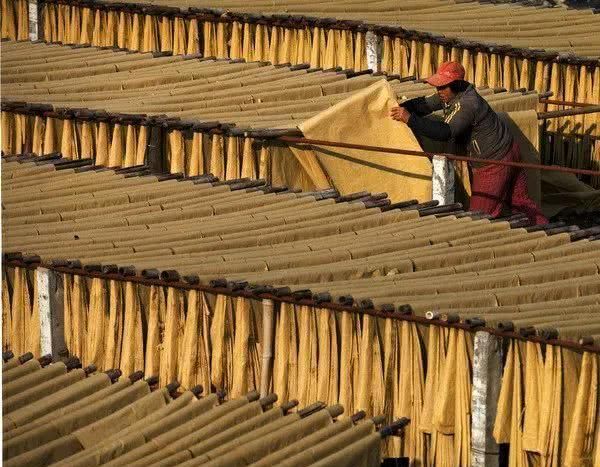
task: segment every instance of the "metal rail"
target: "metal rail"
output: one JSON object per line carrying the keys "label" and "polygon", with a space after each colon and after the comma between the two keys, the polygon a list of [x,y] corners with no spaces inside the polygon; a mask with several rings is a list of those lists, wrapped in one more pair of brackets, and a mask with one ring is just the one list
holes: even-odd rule
{"label": "metal rail", "polygon": [[311,139],[300,137],[282,136],[275,139],[286,143],[319,146],[336,147],[348,149],[355,149],[373,152],[381,152],[430,158],[434,156],[440,156],[445,157],[450,160],[454,160],[479,163],[491,165],[498,165],[516,167],[526,169],[534,169],[596,176],[600,176],[600,171],[585,169],[578,169],[552,165],[547,165],[530,163],[483,159],[444,153],[433,153],[422,151],[414,151],[388,147],[372,146],[348,143],[320,140]]}
{"label": "metal rail", "polygon": [[122,282],[131,282],[149,286],[152,285],[177,288],[183,290],[196,290],[208,293],[224,295],[234,297],[242,297],[261,301],[266,299],[275,302],[303,305],[335,311],[366,314],[381,318],[412,322],[423,325],[433,325],[464,330],[470,332],[483,331],[501,337],[558,346],[579,352],[590,352],[600,354],[600,347],[592,339],[584,337],[578,341],[564,340],[552,335],[548,337],[531,332],[518,332],[508,328],[495,328],[487,326],[484,320],[476,318],[470,318],[462,322],[433,314],[429,317],[414,315],[409,306],[407,312],[368,308],[364,308],[354,305],[348,305],[330,302],[319,302],[311,298],[307,298],[308,293],[300,294],[277,295],[275,289],[266,286],[251,290],[247,288],[236,290],[226,287],[214,287],[204,284],[186,282],[178,277],[172,281],[156,278],[149,278],[138,275],[129,276],[116,273],[106,273],[99,271],[88,271],[82,268],[75,268],[56,266],[51,263],[29,263],[16,259],[3,259],[3,267],[20,267],[30,269],[42,267],[61,273]]}
{"label": "metal rail", "polygon": [[589,107],[594,106],[597,104],[579,102],[569,101],[564,101],[545,98],[540,98],[539,102],[542,104],[547,104],[563,106],[576,107]]}

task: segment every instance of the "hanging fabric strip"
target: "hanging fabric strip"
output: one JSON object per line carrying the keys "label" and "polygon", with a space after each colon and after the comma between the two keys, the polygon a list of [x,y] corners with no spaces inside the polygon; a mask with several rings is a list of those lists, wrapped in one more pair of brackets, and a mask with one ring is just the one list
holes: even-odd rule
{"label": "hanging fabric strip", "polygon": [[108,311],[107,330],[105,336],[105,350],[104,363],[106,369],[115,368],[119,367],[121,360],[121,348],[123,336],[123,329],[124,321],[123,308],[124,304],[122,287],[122,283],[117,281],[111,280],[109,283],[109,302]]}
{"label": "hanging fabric strip", "polygon": [[85,351],[86,360],[83,365],[95,364],[99,368],[103,369],[107,368],[106,364],[104,360],[105,354],[105,333],[109,329],[107,328],[109,315],[108,310],[108,292],[105,281],[99,278],[93,278],[89,295],[89,314],[87,322],[86,350]]}
{"label": "hanging fabric strip", "polygon": [[109,157],[108,162],[108,167],[121,167],[125,153],[125,147],[123,135],[123,129],[121,124],[116,123],[113,128],[112,137],[110,147]]}
{"label": "hanging fabric strip", "polygon": [[[13,349],[13,352],[17,352],[13,345],[12,326],[11,292],[9,291],[8,268],[4,268],[2,272],[2,352]],[[14,274],[14,267],[13,269],[13,276]]]}
{"label": "hanging fabric strip", "polygon": [[185,322],[184,309],[185,304],[183,291],[170,287],[167,288],[166,308],[164,322],[164,334],[160,351],[160,367],[159,371],[161,384],[168,384],[176,380],[178,372],[178,363],[180,359],[183,341],[184,329]]}
{"label": "hanging fabric strip", "polygon": [[149,289],[148,309],[147,332],[145,350],[145,366],[144,371],[146,375],[160,375],[161,354],[163,347],[163,341],[165,329],[166,311],[166,301],[163,287],[152,285]]}
{"label": "hanging fabric strip", "polygon": [[11,350],[17,355],[21,355],[30,350],[26,348],[27,342],[26,334],[28,330],[27,327],[28,317],[31,313],[31,299],[27,275],[27,270],[23,268],[14,268],[14,275],[12,300],[10,308],[12,314],[11,319],[12,326],[11,331]]}
{"label": "hanging fabric strip", "polygon": [[170,173],[178,173],[185,174],[185,144],[183,135],[180,130],[173,130],[169,132],[168,143],[169,143],[168,150],[168,155],[167,159],[169,163],[169,167]]}
{"label": "hanging fabric strip", "polygon": [[124,308],[123,333],[120,364],[119,366],[123,373],[127,375],[144,368],[143,338],[142,331],[141,306],[137,285],[127,281],[124,286]]}
{"label": "hanging fabric strip", "polygon": [[240,156],[240,139],[237,137],[228,137],[227,142],[227,148],[226,167],[225,180],[231,180],[240,178],[240,169],[241,165]]}

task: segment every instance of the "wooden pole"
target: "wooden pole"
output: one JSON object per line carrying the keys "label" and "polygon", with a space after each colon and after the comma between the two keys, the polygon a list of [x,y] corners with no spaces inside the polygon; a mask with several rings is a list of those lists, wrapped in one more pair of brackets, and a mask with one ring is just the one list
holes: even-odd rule
{"label": "wooden pole", "polygon": [[260,398],[265,397],[269,392],[272,373],[273,354],[274,344],[274,302],[270,299],[263,299],[262,302],[263,329],[262,350],[262,362],[260,388]]}

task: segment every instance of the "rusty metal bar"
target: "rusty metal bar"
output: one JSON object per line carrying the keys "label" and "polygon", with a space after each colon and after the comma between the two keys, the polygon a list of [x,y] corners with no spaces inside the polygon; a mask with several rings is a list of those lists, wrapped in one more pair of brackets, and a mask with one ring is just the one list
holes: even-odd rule
{"label": "rusty metal bar", "polygon": [[538,120],[543,120],[562,117],[579,115],[595,113],[600,113],[600,105],[591,105],[589,106],[576,108],[574,109],[569,109],[553,111],[543,112],[538,113]]}
{"label": "rusty metal bar", "polygon": [[594,106],[597,104],[578,102],[557,100],[544,98],[540,98],[539,102],[542,104],[547,104],[563,106],[578,107],[589,107]]}
{"label": "rusty metal bar", "polygon": [[482,319],[471,318],[463,322],[439,319],[438,315],[433,315],[429,318],[412,314],[410,307],[405,305],[397,312],[390,312],[386,306],[386,311],[369,308],[363,308],[353,305],[347,305],[329,302],[318,302],[312,298],[304,298],[306,294],[297,295],[298,299],[293,295],[277,295],[275,290],[266,286],[254,289],[250,288],[235,290],[224,287],[213,287],[203,284],[180,281],[169,281],[158,278],[148,278],[137,275],[126,276],[116,273],[105,273],[98,271],[88,271],[82,268],[77,269],[49,264],[29,263],[16,259],[4,259],[2,264],[6,267],[20,267],[30,269],[42,267],[62,273],[100,279],[160,286],[186,290],[197,290],[213,294],[247,298],[261,301],[267,299],[276,302],[310,306],[334,311],[366,314],[381,318],[389,318],[424,325],[437,325],[443,327],[460,329],[471,332],[482,331],[501,337],[558,346],[579,352],[590,352],[600,354],[600,346],[590,339],[584,337],[579,341],[561,340],[556,336],[546,337],[534,334],[516,332],[511,329],[506,330],[487,326]]}
{"label": "rusty metal bar", "polygon": [[552,165],[547,165],[519,162],[512,162],[508,161],[483,159],[444,153],[437,153],[437,154],[421,151],[414,151],[395,148],[363,145],[357,144],[338,142],[310,139],[298,137],[291,137],[286,136],[277,138],[280,141],[288,143],[345,148],[362,150],[372,152],[385,152],[389,153],[431,158],[435,156],[441,156],[451,160],[474,162],[491,165],[499,165],[517,167],[527,169],[532,169],[554,171],[595,176],[600,176],[600,171],[584,169],[577,169]]}

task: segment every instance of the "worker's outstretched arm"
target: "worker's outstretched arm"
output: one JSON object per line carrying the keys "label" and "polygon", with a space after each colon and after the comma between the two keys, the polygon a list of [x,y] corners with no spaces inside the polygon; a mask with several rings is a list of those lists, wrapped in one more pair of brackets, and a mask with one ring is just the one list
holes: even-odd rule
{"label": "worker's outstretched arm", "polygon": [[419,97],[408,100],[399,104],[399,106],[403,107],[407,110],[412,114],[419,116],[424,116],[443,108],[443,104],[437,93],[435,93],[425,97]]}
{"label": "worker's outstretched arm", "polygon": [[428,118],[424,118],[412,112],[407,124],[416,135],[423,136],[438,141],[447,141],[455,139],[470,128],[474,122],[474,110],[469,106],[464,106],[459,102],[452,113],[447,116],[444,121],[438,121]]}

